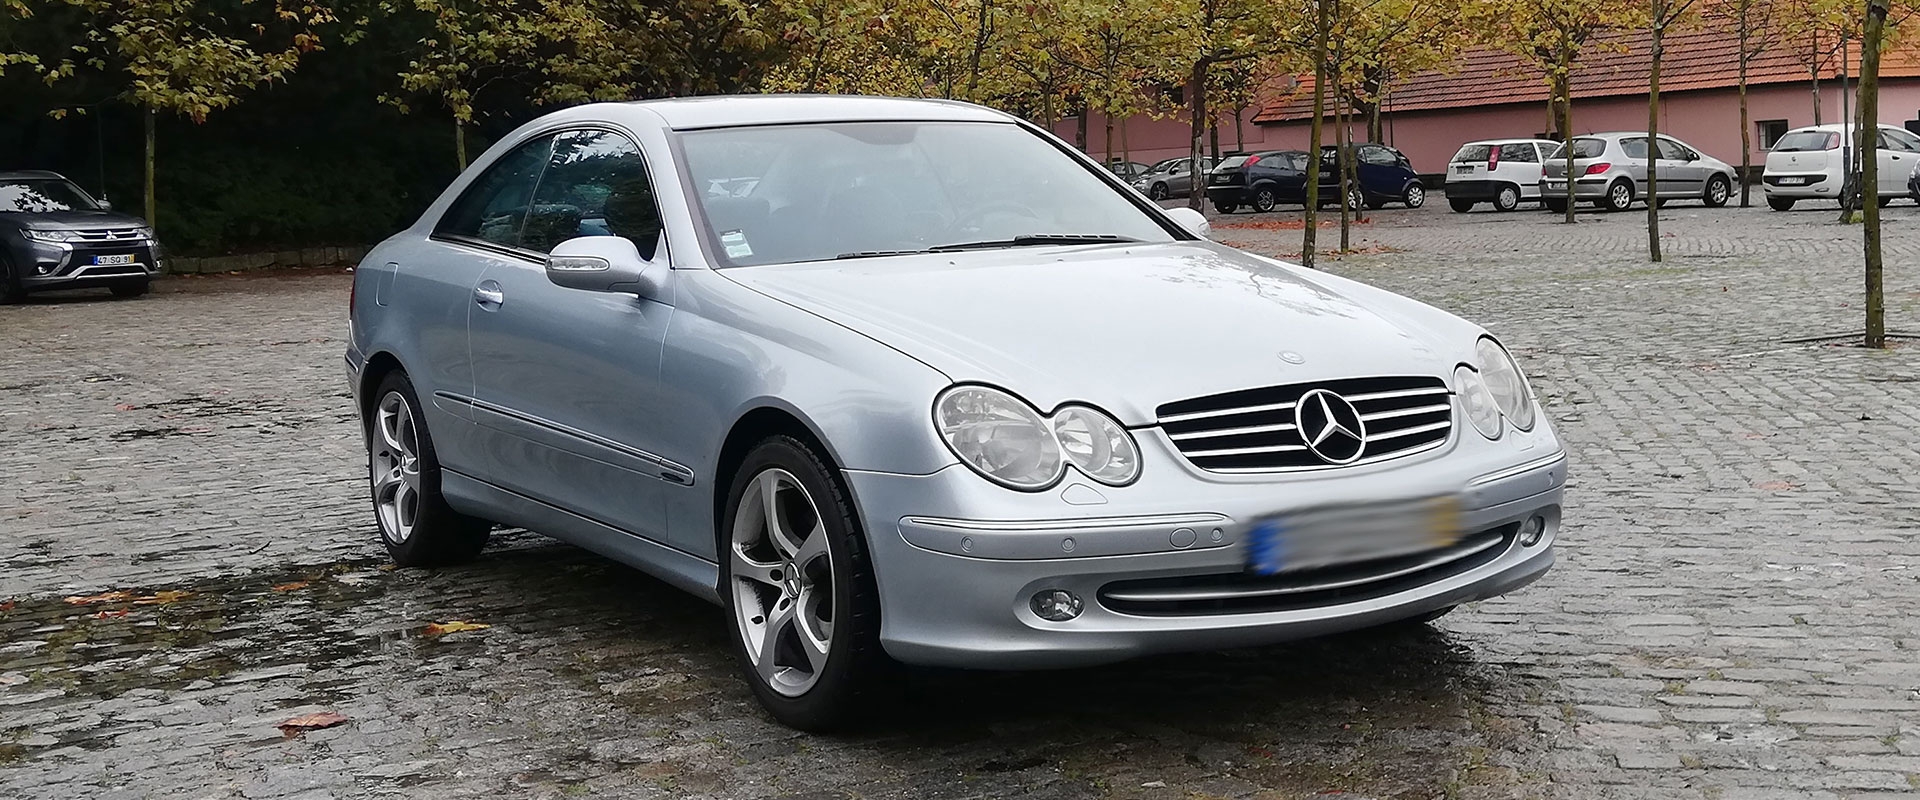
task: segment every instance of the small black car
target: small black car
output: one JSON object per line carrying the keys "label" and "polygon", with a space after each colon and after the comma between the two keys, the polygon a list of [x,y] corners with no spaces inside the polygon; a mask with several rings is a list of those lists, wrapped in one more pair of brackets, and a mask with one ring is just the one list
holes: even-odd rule
{"label": "small black car", "polygon": [[0,172],[0,302],[16,301],[29,292],[105,287],[118,296],[144,295],[159,269],[160,248],[153,232],[140,218],[114,212],[58,173],[39,171]]}
{"label": "small black car", "polygon": [[[1209,178],[1208,195],[1220,213],[1230,213],[1244,206],[1259,211],[1270,211],[1281,203],[1305,204],[1309,153],[1298,151],[1269,151],[1223,160]],[[1391,147],[1369,143],[1351,147],[1359,184],[1351,202],[1376,209],[1394,201],[1416,209],[1424,203],[1424,189],[1406,157]],[[1322,147],[1320,202],[1323,206],[1337,204],[1337,146]]]}

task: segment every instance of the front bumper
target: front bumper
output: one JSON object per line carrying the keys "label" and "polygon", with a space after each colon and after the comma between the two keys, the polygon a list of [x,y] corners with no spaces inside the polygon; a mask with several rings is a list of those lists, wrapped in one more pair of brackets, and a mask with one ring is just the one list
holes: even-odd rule
{"label": "front bumper", "polygon": [[[849,471],[849,482],[866,527],[882,603],[882,644],[891,657],[914,664],[978,668],[1056,668],[1106,663],[1152,653],[1250,646],[1373,626],[1516,590],[1551,567],[1568,461],[1550,432],[1541,431],[1533,452],[1494,458],[1468,456],[1452,444],[1438,455],[1263,482],[1202,480],[1190,471],[1118,489],[1069,480],[1049,492],[1025,494],[998,489],[958,464],[926,477]],[[1504,532],[1500,542],[1475,556],[1434,570],[1395,573],[1335,592],[1297,595],[1303,602],[1249,606],[1141,603],[1123,587],[1186,581],[1238,581],[1245,570],[1244,530],[1257,518],[1307,504],[1359,504],[1459,491],[1465,531]],[[1065,589],[1084,599],[1084,612],[1066,623],[1042,620],[1028,606],[1036,591]],[[1524,546],[1512,532],[1535,515],[1546,521],[1544,535]]]}
{"label": "front bumper", "polygon": [[[159,246],[150,240],[128,240],[109,242],[74,241],[70,242],[29,242],[27,249],[30,257],[20,271],[20,283],[28,291],[62,290],[106,287],[134,280],[149,280],[159,273]],[[131,262],[122,264],[99,264],[94,262],[115,260]]]}

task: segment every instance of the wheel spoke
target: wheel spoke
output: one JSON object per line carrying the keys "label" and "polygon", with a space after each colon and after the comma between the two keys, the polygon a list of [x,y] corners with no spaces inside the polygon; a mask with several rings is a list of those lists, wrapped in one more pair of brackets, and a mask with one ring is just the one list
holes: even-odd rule
{"label": "wheel spoke", "polygon": [[736,578],[741,578],[778,589],[782,583],[771,576],[779,566],[775,564],[759,562],[749,557],[735,544],[731,561],[732,575]]}
{"label": "wheel spoke", "polygon": [[793,532],[787,529],[788,520],[784,519],[785,515],[780,502],[778,493],[781,481],[776,473],[770,471],[759,477],[765,520],[765,528],[768,540],[782,556],[792,558],[800,549],[800,542],[793,538]]}
{"label": "wheel spoke", "polygon": [[418,493],[415,488],[402,481],[396,485],[392,501],[394,505],[396,518],[403,529],[411,529],[417,514],[417,503]]}
{"label": "wheel spoke", "polygon": [[778,641],[782,631],[793,624],[797,610],[794,604],[788,603],[783,606],[776,606],[762,630],[755,664],[756,670],[760,676],[771,684],[781,668],[775,662]]}
{"label": "wheel spoke", "polygon": [[399,423],[396,411],[389,409],[383,409],[379,415],[377,426],[384,448],[398,460],[405,451],[397,429]]}
{"label": "wheel spoke", "polygon": [[793,559],[795,566],[804,574],[809,565],[815,560],[828,555],[827,534],[823,523],[817,522],[796,550]]}
{"label": "wheel spoke", "polygon": [[819,616],[819,605],[824,595],[815,587],[802,587],[797,603],[800,623],[796,627],[802,647],[813,669],[817,673],[823,668],[829,653],[834,623]]}

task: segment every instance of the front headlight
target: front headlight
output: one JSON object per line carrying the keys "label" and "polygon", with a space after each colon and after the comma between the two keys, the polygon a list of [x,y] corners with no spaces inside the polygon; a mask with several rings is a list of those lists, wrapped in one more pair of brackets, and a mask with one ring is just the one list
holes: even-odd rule
{"label": "front headlight", "polygon": [[935,401],[935,420],[943,439],[958,457],[982,475],[1013,488],[1036,490],[1051,485],[1061,476],[1064,466],[1058,442],[1045,419],[1025,403],[1002,391],[980,386],[962,386],[948,390]]}
{"label": "front headlight", "polygon": [[1476,345],[1476,357],[1479,362],[1485,382],[1500,412],[1520,430],[1531,430],[1535,421],[1535,408],[1530,388],[1522,372],[1508,351],[1491,338],[1482,337]]}
{"label": "front headlight", "polygon": [[1502,432],[1501,413],[1494,398],[1481,374],[1472,367],[1464,364],[1457,367],[1455,373],[1455,388],[1461,399],[1463,409],[1470,422],[1487,439],[1498,439]]}
{"label": "front headlight", "polygon": [[1044,416],[1023,401],[1004,391],[984,386],[958,386],[944,392],[935,402],[935,421],[943,439],[959,458],[984,476],[1015,489],[1039,490],[1057,483],[1069,464],[1096,481],[1115,486],[1131,483],[1140,473],[1140,453],[1129,432],[1109,415],[1085,405],[1062,406],[1050,417]]}
{"label": "front headlight", "polygon": [[1085,406],[1068,406],[1057,410],[1053,418],[1053,430],[1067,459],[1085,474],[1103,483],[1117,485],[1128,483],[1137,476],[1140,463],[1139,454],[1130,435],[1119,423],[1103,413]]}
{"label": "front headlight", "polygon": [[67,242],[77,238],[73,232],[61,230],[45,230],[23,229],[22,234],[29,239],[42,242],[55,243]]}

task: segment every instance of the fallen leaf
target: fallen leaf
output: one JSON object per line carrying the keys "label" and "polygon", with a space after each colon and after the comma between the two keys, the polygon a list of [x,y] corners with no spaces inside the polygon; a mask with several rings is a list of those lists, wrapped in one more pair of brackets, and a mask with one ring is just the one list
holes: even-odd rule
{"label": "fallen leaf", "polygon": [[0,602],[0,613],[9,612],[15,608],[15,601],[9,600],[8,601]]}
{"label": "fallen leaf", "polygon": [[113,407],[118,411],[124,412],[139,409],[139,406],[131,403],[118,403]]}
{"label": "fallen leaf", "polygon": [[71,596],[64,598],[64,602],[73,605],[89,605],[123,601],[131,598],[130,592],[122,591],[113,591],[96,595],[80,596]]}
{"label": "fallen leaf", "polygon": [[331,710],[298,716],[281,723],[277,726],[285,736],[291,737],[306,731],[329,728],[343,724],[348,721],[347,717]]}
{"label": "fallen leaf", "polygon": [[192,596],[192,592],[175,590],[163,590],[152,595],[135,598],[133,603],[143,605],[155,605],[170,604]]}
{"label": "fallen leaf", "polygon": [[290,592],[305,588],[310,585],[310,581],[295,581],[289,583],[273,586],[271,591],[278,592]]}
{"label": "fallen leaf", "polygon": [[1798,488],[1798,485],[1786,480],[1770,480],[1753,483],[1754,488],[1767,491],[1785,491]]}
{"label": "fallen leaf", "polygon": [[121,609],[116,611],[108,610],[100,611],[92,616],[96,619],[122,618],[128,616],[130,609]]}
{"label": "fallen leaf", "polygon": [[438,636],[446,634],[467,631],[481,630],[492,627],[488,624],[467,622],[461,621],[455,621],[444,623],[430,623],[423,631],[424,636]]}

